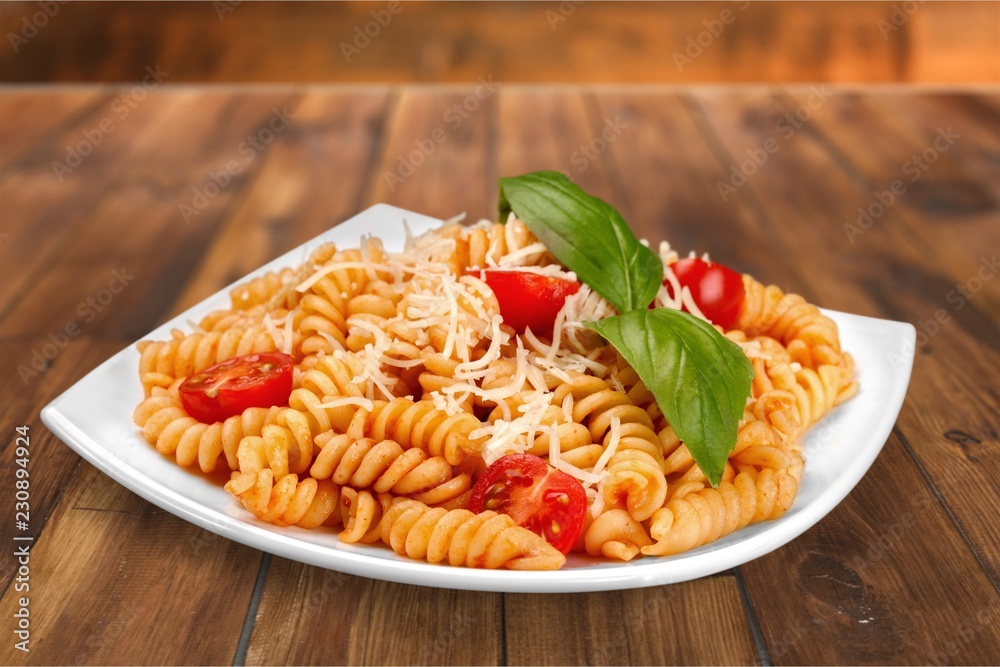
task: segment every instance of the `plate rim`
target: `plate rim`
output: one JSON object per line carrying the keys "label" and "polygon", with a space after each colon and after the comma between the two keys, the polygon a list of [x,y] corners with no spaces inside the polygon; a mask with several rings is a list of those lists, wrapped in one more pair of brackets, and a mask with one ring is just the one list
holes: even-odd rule
{"label": "plate rim", "polygon": [[[162,509],[215,534],[262,551],[331,570],[400,583],[453,589],[501,592],[552,593],[604,591],[671,584],[708,576],[736,567],[782,547],[825,518],[855,488],[887,442],[905,400],[915,352],[916,331],[912,324],[820,309],[841,325],[841,321],[895,328],[902,343],[901,363],[889,387],[890,402],[880,414],[870,436],[871,446],[865,448],[836,479],[835,488],[824,491],[810,503],[811,512],[786,515],[757,534],[717,549],[703,547],[670,557],[649,557],[625,567],[615,561],[590,567],[541,572],[473,569],[432,564],[403,558],[392,560],[364,553],[370,547],[336,548],[288,536],[249,520],[237,518],[177,493],[142,471],[123,463],[59,409],[80,387],[134,349],[135,342],[111,356],[47,404],[40,413],[46,427],[75,452],[124,487]],[[186,322],[191,312],[228,297],[229,289],[251,278],[283,266],[324,241],[325,237],[374,217],[393,215],[422,226],[439,226],[442,221],[386,204],[376,204],[251,272],[151,331],[142,341]]]}

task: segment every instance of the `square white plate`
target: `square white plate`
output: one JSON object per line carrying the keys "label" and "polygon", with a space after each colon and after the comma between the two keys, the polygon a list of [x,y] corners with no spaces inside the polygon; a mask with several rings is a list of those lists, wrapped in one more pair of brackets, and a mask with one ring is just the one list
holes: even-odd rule
{"label": "square white plate", "polygon": [[[120,483],[161,508],[217,534],[267,552],[314,565],[358,575],[404,583],[460,589],[515,592],[581,592],[650,586],[691,580],[731,568],[775,550],[814,525],[844,499],[870,467],[888,437],[904,400],[913,360],[915,335],[913,325],[828,311],[839,326],[843,347],[854,355],[861,385],[859,396],[834,411],[808,433],[804,441],[807,463],[799,494],[792,508],[780,520],[753,525],[701,548],[671,557],[643,557],[627,563],[604,562],[573,555],[563,570],[552,572],[486,571],[423,563],[398,556],[386,547],[340,544],[334,531],[322,529],[279,528],[257,521],[223,488],[181,467],[145,442],[132,422],[132,412],[143,396],[138,376],[139,354],[133,345],[109,359],[47,406],[41,416],[48,428],[89,462]],[[376,232],[389,250],[402,249],[404,218],[415,235],[440,225],[441,221],[386,205],[376,205],[242,279],[303,262],[314,247],[329,240],[343,247],[355,247],[363,233]],[[229,307],[228,287],[148,334],[145,339],[167,339],[172,328],[184,329],[212,310]]]}

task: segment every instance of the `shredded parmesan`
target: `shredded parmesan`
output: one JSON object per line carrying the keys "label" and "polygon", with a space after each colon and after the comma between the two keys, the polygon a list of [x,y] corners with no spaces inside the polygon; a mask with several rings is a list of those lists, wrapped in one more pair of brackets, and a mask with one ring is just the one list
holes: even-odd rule
{"label": "shredded parmesan", "polygon": [[337,271],[354,269],[390,271],[390,266],[383,264],[375,264],[364,262],[336,262],[328,264],[320,268],[311,275],[296,286],[296,291],[304,293],[326,276]]}
{"label": "shredded parmesan", "polygon": [[370,412],[374,409],[374,404],[372,400],[366,398],[356,397],[335,397],[327,396],[323,398],[324,402],[318,405],[317,407],[329,409],[352,405],[360,407]]}
{"label": "shredded parmesan", "polygon": [[347,351],[340,342],[330,334],[326,332],[322,331],[316,331],[317,334],[330,344],[333,351]]}

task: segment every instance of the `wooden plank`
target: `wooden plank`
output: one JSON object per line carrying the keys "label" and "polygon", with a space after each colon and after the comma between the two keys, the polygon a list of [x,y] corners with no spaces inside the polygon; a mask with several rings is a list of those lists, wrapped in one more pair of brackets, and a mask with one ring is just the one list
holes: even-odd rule
{"label": "wooden plank", "polygon": [[[995,166],[987,173],[969,173],[957,151],[959,145],[975,141],[966,128],[970,122],[957,110],[938,116],[925,125],[918,126],[905,122],[877,102],[886,95],[875,96],[846,92],[833,95],[824,109],[813,117],[805,128],[830,149],[835,158],[869,198],[844,229],[852,245],[865,242],[867,235],[881,233],[888,229],[922,242],[925,256],[934,255],[939,269],[947,271],[955,281],[967,279],[969,259],[978,257],[987,249],[1000,247],[1000,171]],[[990,283],[971,304],[983,311],[995,314],[1000,325],[1000,284]],[[797,91],[781,101],[783,108],[796,109],[808,104],[808,95]],[[1000,151],[992,153],[994,160],[1000,165]],[[893,95],[906,99],[924,95]]]}
{"label": "wooden plank", "polygon": [[1000,18],[1000,4],[986,3],[977,8],[966,5],[959,11],[942,3],[926,3],[913,12],[908,5],[903,11],[912,17],[906,22],[908,45],[912,55],[906,60],[911,80],[956,81],[956,74],[965,82],[997,82],[1000,78]]}
{"label": "wooden plank", "polygon": [[[307,565],[276,559],[267,575],[247,654],[247,661],[254,664],[293,663],[386,664],[495,664],[501,659],[501,596],[405,586],[323,571]],[[384,119],[381,144],[369,142],[374,155],[361,157],[362,146],[355,146],[354,165],[343,164],[358,173],[340,185],[341,206],[364,206],[382,201],[432,215],[448,217],[465,208],[475,215],[486,209],[486,159],[481,147],[486,140],[487,114],[483,107],[472,111],[454,128],[444,115],[454,104],[464,103],[473,89],[444,93],[404,91],[393,107],[392,117]],[[397,168],[400,155],[416,149],[421,140],[434,142],[434,148],[404,181],[391,188],[383,175]],[[251,207],[259,191],[267,195],[288,176],[278,168],[263,173],[245,203]],[[323,188],[329,175],[313,170],[302,174],[304,191]],[[314,159],[323,160],[338,147],[332,137]],[[368,137],[374,138],[374,116],[364,116]],[[317,97],[315,113],[320,118],[328,101]],[[314,641],[317,636],[327,637],[331,627],[339,628],[334,640]]]}
{"label": "wooden plank", "polygon": [[35,150],[39,142],[52,137],[59,128],[67,124],[75,125],[79,117],[108,102],[108,94],[94,87],[81,89],[52,91],[49,95],[40,95],[38,90],[26,91],[5,86],[0,91],[0,166],[0,182],[5,177],[8,170],[28,151]]}
{"label": "wooden plank", "polygon": [[[655,246],[665,240],[682,255],[708,252],[712,258],[743,272],[748,272],[765,280],[789,283],[796,279],[796,267],[788,263],[775,263],[770,256],[773,250],[767,229],[746,207],[721,198],[716,183],[728,177],[693,123],[680,97],[674,94],[656,93],[622,93],[600,92],[596,98],[601,117],[615,119],[630,126],[619,139],[609,144],[608,156],[627,177],[623,177],[619,208],[636,230]],[[732,234],[734,228],[747,229],[746,235]]]}
{"label": "wooden plank", "polygon": [[388,120],[379,162],[373,170],[365,200],[367,204],[387,203],[444,219],[466,211],[469,221],[485,216],[493,218],[493,211],[486,207],[495,192],[495,177],[487,162],[495,135],[490,135],[489,124],[496,112],[498,84],[489,82],[490,74],[485,74],[485,84],[445,91],[403,90]]}
{"label": "wooden plank", "polygon": [[[113,95],[99,94],[96,104],[90,104],[61,123],[53,125],[43,120],[40,126],[50,132],[0,174],[0,200],[6,210],[19,212],[16,216],[6,215],[0,223],[4,236],[0,238],[0,252],[5,260],[0,266],[0,313],[6,314],[11,307],[69,247],[81,229],[95,220],[90,214],[111,187],[135,171],[135,166],[147,160],[131,137],[154,131],[158,125],[168,123],[174,107],[147,101],[130,108]],[[30,114],[45,119],[37,110],[60,105],[66,95],[60,92],[35,91],[9,96],[20,120],[11,123],[12,131],[31,127]],[[16,136],[44,136],[29,130]],[[18,105],[18,99],[29,100]],[[12,138],[15,148],[18,139]]]}
{"label": "wooden plank", "polygon": [[[933,477],[941,471],[958,469],[968,476],[948,479],[940,490],[996,579],[1000,562],[1000,528],[983,520],[997,499],[992,481],[1000,471],[1000,453],[995,421],[1000,405],[993,378],[1000,372],[996,321],[976,304],[977,295],[1000,287],[996,281],[981,281],[979,291],[960,301],[955,282],[975,287],[978,273],[985,265],[978,256],[965,257],[965,274],[957,281],[940,271],[938,255],[904,231],[887,224],[881,234],[867,234],[852,246],[842,229],[843,222],[855,220],[857,207],[866,203],[870,193],[858,187],[806,132],[796,132],[734,197],[764,202],[761,214],[771,220],[781,253],[795,252],[808,258],[812,270],[802,276],[804,293],[829,307],[913,322],[918,328],[916,363],[900,422],[904,434],[920,434],[921,447],[914,453]],[[760,146],[788,110],[766,95],[699,95],[699,101],[725,145],[724,164]],[[810,219],[810,225],[785,225],[782,220]],[[974,368],[966,360],[978,360]]]}
{"label": "wooden plank", "polygon": [[[184,280],[198,261],[227,205],[239,197],[266,158],[267,143],[258,139],[255,148],[251,138],[268,131],[268,124],[288,101],[288,95],[273,93],[235,98],[231,93],[156,92],[142,109],[158,108],[151,118],[172,119],[165,125],[154,126],[132,121],[106,137],[107,149],[97,152],[78,169],[87,186],[103,194],[80,227],[87,233],[75,236],[58,263],[37,279],[29,298],[19,300],[0,323],[0,336],[43,334],[61,330],[74,321],[90,335],[113,335],[134,339],[152,329],[181,290]],[[106,181],[107,160],[123,145],[131,147],[133,161],[122,167],[119,180]],[[228,163],[241,168],[226,187],[217,187],[211,175],[224,173]],[[71,213],[74,201],[60,199],[57,209]],[[183,206],[192,207],[187,222]],[[18,206],[27,208],[30,203],[19,199]]]}
{"label": "wooden plank", "polygon": [[[207,664],[232,663],[260,562],[261,553],[215,535],[167,513],[137,497],[85,462],[73,479],[44,533],[31,549],[31,652],[19,659],[25,664],[167,664],[202,662]],[[11,586],[0,601],[0,612],[11,619],[21,594]]]}
{"label": "wooden plank", "polygon": [[[895,609],[892,622],[910,634],[942,638],[984,607],[979,595],[995,590],[997,531],[984,517],[995,515],[997,503],[993,480],[997,469],[995,420],[997,395],[990,385],[998,361],[996,353],[983,345],[977,333],[991,332],[991,324],[968,308],[954,315],[956,325],[940,328],[931,345],[922,345],[898,428],[921,446],[902,455],[891,446],[871,474],[870,495],[854,495],[847,505],[859,516],[878,506],[887,507],[879,525],[904,520],[912,510],[903,500],[911,495],[938,500],[931,489],[923,488],[926,469],[947,505],[922,509],[908,533],[940,536],[931,543],[921,540],[922,558],[906,569],[906,587],[896,585],[882,560],[859,587],[885,599],[886,608]],[[820,303],[851,302],[854,309],[911,320],[944,305],[927,285],[942,285],[919,248],[887,233],[885,240],[876,235],[849,251],[839,226],[859,200],[859,191],[808,133],[800,132],[784,143],[738,193],[740,201],[757,207],[773,228],[774,257],[796,257],[812,270],[803,274],[805,293],[815,294]],[[764,95],[698,95],[699,104],[721,144],[720,162],[725,165],[761,145],[785,111]],[[775,570],[790,571],[794,565],[784,559],[779,565],[750,564],[742,569],[769,643],[773,647],[804,610],[787,608],[794,596],[782,596],[781,603],[763,590],[773,587]],[[822,636],[810,625],[802,646],[825,643],[819,653],[834,662],[856,661],[852,640],[830,641],[831,633],[850,635],[856,625],[835,623],[836,609],[830,607]],[[926,645],[896,646],[895,660],[924,661],[930,654]],[[959,588],[962,580],[980,582],[968,596],[959,599],[938,583],[943,577]],[[928,609],[947,610],[948,624],[938,616],[936,633],[925,627]],[[973,433],[973,448],[948,439],[947,432]],[[896,542],[887,547],[899,559],[908,559],[912,548]],[[975,662],[983,646],[966,644],[961,652]],[[916,607],[910,597],[916,588],[927,592]],[[784,225],[781,220],[810,219],[810,225]],[[971,370],[965,360],[975,357],[980,370]],[[879,661],[881,647],[876,647],[868,660]],[[959,524],[942,522],[952,511]],[[872,543],[852,538],[843,541],[852,545]]]}
{"label": "wooden plank", "polygon": [[384,91],[348,92],[323,91],[306,93],[294,108],[295,131],[280,134],[268,149],[268,158],[260,170],[257,183],[237,205],[228,210],[212,243],[173,308],[173,313],[182,312],[224,286],[240,278],[270,260],[305,242],[359,212],[365,206],[359,200],[384,111],[386,96]]}
{"label": "wooden plank", "polygon": [[[20,341],[0,343],[0,365],[3,369],[3,381],[0,385],[0,431],[3,435],[0,445],[0,481],[5,489],[15,489],[15,427],[28,425],[30,440],[30,530],[26,533],[37,538],[41,534],[60,499],[74,476],[80,462],[79,457],[45,428],[40,419],[41,408],[105,359],[126,345],[127,341],[105,340],[92,341],[70,340],[62,351],[48,338],[34,338]],[[0,590],[6,590],[16,569],[14,559],[1,559],[0,564]],[[48,370],[35,373],[30,364],[36,350],[48,364]],[[0,526],[0,536],[9,544],[13,529],[12,518]],[[22,363],[29,364],[23,376],[17,366]]]}
{"label": "wooden plank", "polygon": [[[544,2],[443,5],[435,3],[404,3],[396,13],[358,1],[327,6],[296,2],[292,7],[254,3],[208,6],[161,2],[146,6],[65,5],[16,55],[8,39],[0,44],[7,65],[1,76],[8,81],[127,81],[141,78],[144,65],[161,63],[175,81],[474,82],[482,72],[493,71],[499,80],[527,82],[752,82],[829,81],[852,82],[969,82],[998,80],[996,10],[990,3],[962,2],[932,4],[907,13],[880,2],[794,2],[781,3],[573,3],[556,7]],[[0,4],[0,33],[21,33],[23,19],[39,10],[33,2]]]}
{"label": "wooden plank", "polygon": [[537,595],[506,595],[505,614],[508,620],[507,655],[509,664],[551,665],[588,664],[672,665],[677,664],[752,664],[757,662],[757,654],[734,577],[730,573],[683,584],[593,594]]}
{"label": "wooden plank", "polygon": [[778,551],[740,567],[774,664],[993,664],[1000,644],[1000,597],[994,584],[979,566],[936,497],[916,469],[896,433],[853,493],[819,524]]}
{"label": "wooden plank", "polygon": [[502,595],[492,593],[446,590],[376,582],[372,588],[372,611],[368,623],[366,652],[350,662],[375,665],[383,664],[434,665],[494,665],[502,663],[503,647],[499,634],[503,619]]}
{"label": "wooden plank", "polygon": [[[734,576],[729,575],[682,584],[624,593],[612,592],[567,596],[508,596],[505,614],[508,662],[515,664],[573,664],[691,662],[747,663],[756,661],[756,652]],[[573,93],[555,94],[522,89],[500,93],[500,174],[513,175],[539,169],[566,171],[583,188],[617,206],[639,233],[658,240],[663,234],[661,213],[668,202],[685,195],[687,182],[674,177],[674,144],[657,142],[641,109],[631,106],[606,106]],[[693,616],[691,641],[675,642],[660,630],[680,618],[680,610],[701,609],[696,618],[728,618],[710,633],[697,633]],[[676,121],[669,107],[661,113],[667,126]],[[658,204],[649,205],[646,195],[655,190]],[[655,161],[656,168],[642,168],[645,160]],[[665,600],[667,604],[644,607],[656,600]],[[672,111],[685,115],[675,104]],[[702,147],[702,157],[712,158]]]}
{"label": "wooden plank", "polygon": [[943,119],[958,117],[962,118],[963,140],[956,143],[949,151],[965,169],[967,174],[995,194],[1000,193],[1000,180],[997,176],[998,169],[996,156],[1000,149],[1000,96],[988,94],[982,90],[968,93],[960,92],[925,95],[879,95],[873,97],[873,103],[885,108],[887,114],[917,128],[932,128]]}
{"label": "wooden plank", "polygon": [[371,616],[372,597],[370,580],[274,557],[268,570],[246,657],[246,665],[296,664],[350,664],[360,662],[353,657],[363,655],[366,633],[365,626]]}

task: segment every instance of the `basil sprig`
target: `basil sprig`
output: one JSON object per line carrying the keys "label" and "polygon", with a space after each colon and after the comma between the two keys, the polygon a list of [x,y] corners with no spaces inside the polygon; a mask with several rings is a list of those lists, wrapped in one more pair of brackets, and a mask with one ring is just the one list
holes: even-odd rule
{"label": "basil sprig", "polygon": [[640,243],[618,211],[603,201],[585,192],[560,173],[551,171],[540,171],[512,178],[500,178],[499,220],[504,223],[512,210],[561,263],[576,273],[579,278],[606,299],[621,312],[647,307],[653,300],[663,280],[662,262],[652,250]]}
{"label": "basil sprig", "polygon": [[626,222],[612,206],[588,194],[557,172],[542,171],[500,180],[500,219],[502,223],[512,210],[549,249],[555,257],[595,291],[612,303],[622,314],[586,324],[613,345],[631,365],[654,396],[662,412],[712,485],[719,484],[729,455],[736,443],[737,431],[751,387],[754,369],[740,348],[707,323],[687,313],[669,309],[648,310],[663,280],[661,258],[638,241]]}
{"label": "basil sprig", "polygon": [[661,411],[678,436],[687,446],[697,464],[714,487],[719,483],[729,454],[736,442],[738,425],[743,415],[753,376],[753,367],[740,347],[722,335],[708,323],[681,311],[661,308],[653,310],[641,309],[586,324],[612,344],[636,371],[656,399]]}

